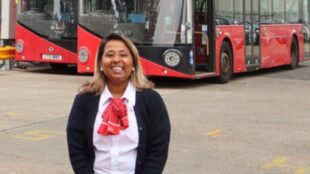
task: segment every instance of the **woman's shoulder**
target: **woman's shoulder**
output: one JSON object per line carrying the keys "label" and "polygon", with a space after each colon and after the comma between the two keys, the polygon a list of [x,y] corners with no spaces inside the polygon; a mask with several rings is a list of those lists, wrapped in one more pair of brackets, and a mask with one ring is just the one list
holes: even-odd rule
{"label": "woman's shoulder", "polygon": [[160,94],[155,90],[151,88],[148,88],[144,89],[140,90],[142,91],[138,91],[138,95],[140,93],[142,95],[148,97],[160,96]]}
{"label": "woman's shoulder", "polygon": [[148,88],[149,89],[144,89],[138,92],[138,96],[140,92],[141,97],[142,95],[142,100],[147,103],[152,104],[160,102],[163,102],[163,100],[160,94],[155,90],[154,89]]}

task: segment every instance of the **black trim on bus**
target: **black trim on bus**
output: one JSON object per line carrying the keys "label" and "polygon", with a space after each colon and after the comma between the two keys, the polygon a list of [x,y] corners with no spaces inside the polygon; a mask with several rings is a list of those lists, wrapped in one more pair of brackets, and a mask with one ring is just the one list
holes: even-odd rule
{"label": "black trim on bus", "polygon": [[[167,47],[168,46],[155,46],[153,45],[149,46],[143,45],[138,45],[136,46],[138,50],[141,57],[145,58],[149,61],[154,62],[154,63],[182,73],[192,75],[196,73],[192,67],[192,66],[190,58],[190,51],[194,51],[193,50],[192,44],[185,44],[181,45],[175,45]],[[177,50],[181,55],[181,59],[180,64],[174,67],[170,67],[165,64],[164,57],[165,52],[170,50]]]}
{"label": "black trim on bus", "polygon": [[208,60],[209,68],[209,72],[215,72],[216,68],[216,52],[215,54],[216,46],[216,32],[215,27],[216,29],[215,20],[215,5],[214,0],[209,0],[208,2],[207,0],[207,4],[208,10],[207,8],[208,13],[207,18],[208,25],[208,29],[209,45],[210,54]]}
{"label": "black trim on bus", "polygon": [[21,22],[17,21],[17,23],[26,29],[40,37],[55,44],[72,52],[77,53],[77,39],[76,37],[72,38],[66,37],[54,38],[50,38],[37,32],[34,30],[28,27]]}

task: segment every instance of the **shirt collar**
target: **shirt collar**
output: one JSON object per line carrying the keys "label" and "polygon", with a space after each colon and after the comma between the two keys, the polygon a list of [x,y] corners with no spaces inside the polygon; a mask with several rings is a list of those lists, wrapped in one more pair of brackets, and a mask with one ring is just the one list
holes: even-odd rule
{"label": "shirt collar", "polygon": [[[136,97],[136,90],[134,86],[131,82],[129,82],[123,95],[121,98],[125,98],[128,102],[129,104],[133,106],[135,105]],[[104,90],[102,93],[100,99],[100,105],[102,105],[106,103],[110,98],[114,98],[113,97],[110,91],[107,86],[106,84]]]}
{"label": "shirt collar", "polygon": [[100,97],[100,106],[104,105],[107,101],[108,102],[109,99],[112,98],[112,95],[110,91],[107,86],[106,84],[104,88],[104,89]]}

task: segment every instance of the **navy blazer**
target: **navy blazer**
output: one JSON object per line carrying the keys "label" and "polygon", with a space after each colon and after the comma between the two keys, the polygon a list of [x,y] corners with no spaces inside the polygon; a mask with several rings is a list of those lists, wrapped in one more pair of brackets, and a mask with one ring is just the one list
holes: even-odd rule
{"label": "navy blazer", "polygon": [[[151,89],[144,89],[141,91],[136,91],[136,102],[134,109],[137,121],[139,136],[139,140],[136,163],[135,174],[161,174],[167,159],[170,137],[170,123],[168,113],[165,105],[160,95],[155,91]],[[76,96],[69,116],[67,127],[67,139],[70,161],[75,174],[94,174],[93,166],[95,156],[93,144],[93,131],[95,119],[97,114],[100,96],[96,96],[90,93],[86,93]]]}

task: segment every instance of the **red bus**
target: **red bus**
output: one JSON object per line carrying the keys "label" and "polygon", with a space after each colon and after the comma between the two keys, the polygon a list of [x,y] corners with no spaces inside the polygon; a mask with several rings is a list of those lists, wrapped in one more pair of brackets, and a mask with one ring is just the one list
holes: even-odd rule
{"label": "red bus", "polygon": [[50,63],[52,67],[57,69],[64,68],[69,64],[77,64],[77,34],[78,12],[78,4],[77,0],[19,0],[18,3],[16,31],[16,60],[21,61]]}
{"label": "red bus", "polygon": [[222,83],[227,83],[234,73],[239,73],[285,65],[293,69],[304,59],[305,55],[309,56],[310,50],[309,16],[310,6],[309,0],[134,0],[79,0],[78,52],[78,72],[82,73],[93,72],[96,50],[102,38],[110,32],[121,32],[132,40],[136,45],[139,51],[143,67],[144,73],[150,76],[159,76],[195,79],[210,77],[215,77]]}

